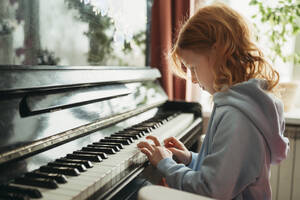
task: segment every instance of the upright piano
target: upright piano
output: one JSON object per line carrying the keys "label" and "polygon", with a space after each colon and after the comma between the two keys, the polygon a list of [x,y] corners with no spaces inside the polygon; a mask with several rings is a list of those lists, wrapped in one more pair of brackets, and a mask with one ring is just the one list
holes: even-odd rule
{"label": "upright piano", "polygon": [[198,138],[202,128],[201,104],[181,101],[170,101],[157,80],[161,76],[158,70],[148,67],[73,67],[51,66],[0,66],[0,132],[1,136],[0,145],[0,199],[33,199],[56,200],[113,199],[134,199],[137,192],[142,186],[148,183],[156,184],[159,176],[155,168],[150,165],[145,155],[140,152],[136,146],[139,141],[145,140],[145,136],[153,134],[158,137],[160,141],[168,137],[173,136],[179,139],[190,149],[196,150]]}

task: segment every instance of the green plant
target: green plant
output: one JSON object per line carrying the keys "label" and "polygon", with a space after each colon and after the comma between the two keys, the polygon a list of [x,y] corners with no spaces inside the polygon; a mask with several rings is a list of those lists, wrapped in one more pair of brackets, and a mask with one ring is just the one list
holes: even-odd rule
{"label": "green plant", "polygon": [[288,42],[291,38],[293,36],[297,35],[300,31],[299,23],[300,23],[300,0],[281,0],[274,2],[272,6],[270,5],[270,1],[266,0],[251,0],[249,5],[256,6],[258,7],[258,13],[252,17],[260,20],[268,29],[266,33],[271,44],[271,50],[273,54],[269,56],[273,63],[278,55],[284,62],[293,61],[295,64],[300,63],[300,53],[296,52],[289,55],[286,55],[282,48],[286,42]]}

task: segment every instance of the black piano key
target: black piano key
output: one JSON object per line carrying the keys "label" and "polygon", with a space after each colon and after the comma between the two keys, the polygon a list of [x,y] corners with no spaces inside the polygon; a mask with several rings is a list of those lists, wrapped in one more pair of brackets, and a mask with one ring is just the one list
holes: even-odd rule
{"label": "black piano key", "polygon": [[91,143],[96,145],[100,144],[109,145],[114,145],[118,147],[119,149],[123,149],[124,148],[123,144],[119,143],[111,142],[106,142],[102,141],[104,142],[97,142]]}
{"label": "black piano key", "polygon": [[43,178],[52,179],[56,181],[58,183],[67,183],[67,179],[64,175],[51,173],[47,173],[36,171],[32,171],[34,172],[29,172],[25,174],[25,177],[38,178]]}
{"label": "black piano key", "polygon": [[26,196],[26,195],[32,198],[41,198],[42,196],[41,192],[37,189],[26,188],[10,185],[0,185],[0,192],[1,194],[6,193],[10,193],[21,194]]}
{"label": "black piano key", "polygon": [[137,135],[122,133],[123,134],[114,133],[116,134],[112,134],[111,136],[122,137],[133,138],[131,139],[137,140],[141,138]]}
{"label": "black piano key", "polygon": [[178,114],[176,113],[172,115],[167,117],[168,122],[169,121],[176,117]]}
{"label": "black piano key", "polygon": [[88,146],[90,147],[84,147],[83,146],[82,151],[87,151],[98,152],[102,152],[108,154],[115,154],[116,152],[113,148],[103,147],[94,147]]}
{"label": "black piano key", "polygon": [[116,139],[127,140],[129,144],[133,143],[134,142],[133,139],[128,138],[124,137],[116,137],[118,136],[114,137],[108,136],[110,137],[104,137],[104,139]]}
{"label": "black piano key", "polygon": [[[152,126],[158,126],[158,127],[163,125],[169,121],[166,119],[162,119],[164,120],[155,120],[147,122],[145,122],[145,126],[146,126],[151,123],[155,124]],[[140,125],[143,126],[143,124]]]}
{"label": "black piano key", "polygon": [[167,116],[163,117],[157,117],[146,120],[140,123],[150,123],[153,122],[151,123],[160,122],[166,120],[167,120]]}
{"label": "black piano key", "polygon": [[131,127],[130,130],[133,130],[142,131],[147,134],[153,132],[151,131],[155,129],[152,128],[146,127]]}
{"label": "black piano key", "polygon": [[56,181],[52,179],[40,178],[21,177],[20,177],[14,180],[14,183],[23,185],[34,186],[45,188],[51,189],[55,189],[58,188],[58,185]]}
{"label": "black piano key", "polygon": [[172,115],[168,116],[157,117],[144,121],[145,123],[154,122],[158,122],[156,123],[161,122],[167,122],[168,121],[168,117],[169,117]]}
{"label": "black piano key", "polygon": [[160,121],[156,122],[143,122],[133,126],[131,127],[153,127],[154,128],[158,127],[163,123]]}
{"label": "black piano key", "polygon": [[161,125],[162,124],[159,123],[155,124],[153,127],[152,125],[153,129],[156,129],[160,127]]}
{"label": "black piano key", "polygon": [[76,176],[80,175],[80,173],[76,168],[64,167],[59,167],[45,166],[41,166],[39,170],[43,172],[51,173],[55,173],[71,176]]}
{"label": "black piano key", "polygon": [[76,168],[79,172],[83,172],[87,170],[85,166],[82,164],[71,163],[55,162],[51,162],[46,165],[50,166],[61,167],[65,167]]}
{"label": "black piano key", "polygon": [[167,119],[164,119],[160,121],[163,125],[164,124],[168,122]]}
{"label": "black piano key", "polygon": [[122,135],[135,136],[135,139],[139,139],[143,137],[144,135],[146,135],[141,132],[127,132],[129,131],[125,132],[126,131],[122,132],[115,133],[112,135],[120,135],[121,136]]}
{"label": "black piano key", "polygon": [[130,141],[132,144],[134,141],[135,140],[131,137],[129,137],[125,135],[119,136],[117,136],[113,134],[110,136],[105,138],[113,138],[126,139]]}
{"label": "black piano key", "polygon": [[116,133],[117,134],[126,134],[139,135],[137,136],[142,137],[146,135],[146,134],[140,131],[134,130],[123,130]]}
{"label": "black piano key", "polygon": [[26,195],[12,193],[2,192],[0,194],[0,199],[3,200],[30,200],[30,197]]}
{"label": "black piano key", "polygon": [[88,145],[88,147],[108,147],[113,149],[114,151],[119,152],[120,150],[120,149],[117,145],[113,145],[101,144],[96,144],[92,143],[94,144]]}
{"label": "black piano key", "polygon": [[102,152],[98,152],[94,151],[95,152],[89,151],[77,150],[79,151],[74,151],[73,154],[88,155],[93,155],[98,156],[102,159],[107,159],[108,157],[106,153]]}
{"label": "black piano key", "polygon": [[54,160],[57,162],[71,163],[75,163],[82,164],[87,168],[92,168],[93,166],[93,165],[90,161],[86,160],[79,160],[73,159],[63,158],[64,157]]}
{"label": "black piano key", "polygon": [[153,127],[159,122],[143,122],[136,124],[131,127]]}
{"label": "black piano key", "polygon": [[115,139],[109,138],[111,139],[106,138],[105,139],[101,139],[100,142],[108,142],[119,143],[125,145],[130,145],[131,143],[131,142],[127,140],[114,138]]}
{"label": "black piano key", "polygon": [[67,158],[74,159],[83,160],[87,160],[93,162],[101,162],[102,160],[102,158],[100,156],[96,155],[90,155],[74,154],[67,154]]}
{"label": "black piano key", "polygon": [[142,122],[141,125],[144,126],[150,126],[157,125],[161,125],[164,120],[159,120],[155,122]]}

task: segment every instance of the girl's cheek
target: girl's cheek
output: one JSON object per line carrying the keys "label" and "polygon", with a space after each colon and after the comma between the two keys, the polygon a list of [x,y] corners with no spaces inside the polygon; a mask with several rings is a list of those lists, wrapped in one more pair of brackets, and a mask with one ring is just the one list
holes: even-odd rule
{"label": "girl's cheek", "polygon": [[196,78],[198,82],[202,81],[203,75],[205,76],[205,74],[203,74],[203,73],[199,68],[198,66],[197,70],[196,68],[194,72]]}

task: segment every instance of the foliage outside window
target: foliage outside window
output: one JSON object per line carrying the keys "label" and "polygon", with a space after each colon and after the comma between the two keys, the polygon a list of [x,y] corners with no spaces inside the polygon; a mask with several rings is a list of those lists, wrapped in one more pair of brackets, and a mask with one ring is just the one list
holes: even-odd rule
{"label": "foliage outside window", "polygon": [[[258,7],[258,14],[252,16],[252,18],[259,19],[261,23],[267,27],[267,30],[263,33],[258,29],[257,30],[260,34],[267,34],[271,50],[270,54],[268,56],[273,63],[277,57],[281,58],[283,62],[294,62],[294,64],[300,63],[300,52],[295,52],[287,55],[283,49],[284,45],[292,39],[292,37],[297,35],[300,31],[300,26],[299,28],[300,20],[300,0],[280,0],[275,3],[265,0],[251,0],[249,5]],[[257,28],[257,24],[254,24],[256,27]]]}

